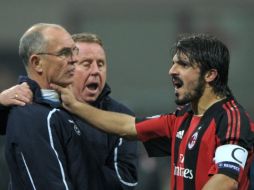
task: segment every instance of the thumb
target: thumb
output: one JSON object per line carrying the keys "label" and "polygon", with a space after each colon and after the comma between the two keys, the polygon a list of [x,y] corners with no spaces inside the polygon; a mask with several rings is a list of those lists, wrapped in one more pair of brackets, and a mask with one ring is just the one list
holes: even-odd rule
{"label": "thumb", "polygon": [[56,84],[51,83],[50,86],[54,91],[55,89],[58,93],[62,93],[63,89],[64,88]]}
{"label": "thumb", "polygon": [[23,82],[22,81],[21,86],[28,87],[29,87],[28,83],[27,82]]}

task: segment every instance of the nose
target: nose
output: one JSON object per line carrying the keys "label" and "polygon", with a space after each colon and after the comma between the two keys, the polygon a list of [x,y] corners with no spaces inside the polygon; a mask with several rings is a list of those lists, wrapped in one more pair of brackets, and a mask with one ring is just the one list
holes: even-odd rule
{"label": "nose", "polygon": [[72,57],[71,55],[68,61],[69,62],[67,63],[72,65],[78,62],[77,56],[76,55],[72,55]]}
{"label": "nose", "polygon": [[176,64],[173,64],[169,69],[168,74],[171,76],[177,74],[177,68]]}
{"label": "nose", "polygon": [[91,73],[94,74],[98,74],[100,70],[99,71],[99,67],[96,62],[93,62],[91,65]]}

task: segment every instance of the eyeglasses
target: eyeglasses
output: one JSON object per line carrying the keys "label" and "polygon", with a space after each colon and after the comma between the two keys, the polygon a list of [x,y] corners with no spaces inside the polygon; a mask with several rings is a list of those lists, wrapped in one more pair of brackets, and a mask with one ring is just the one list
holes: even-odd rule
{"label": "eyeglasses", "polygon": [[69,48],[64,48],[58,52],[56,53],[42,52],[35,54],[38,55],[48,55],[55,56],[59,57],[63,59],[69,59],[74,57],[72,56],[77,56],[79,52],[79,49],[76,47],[72,48],[73,49]]}

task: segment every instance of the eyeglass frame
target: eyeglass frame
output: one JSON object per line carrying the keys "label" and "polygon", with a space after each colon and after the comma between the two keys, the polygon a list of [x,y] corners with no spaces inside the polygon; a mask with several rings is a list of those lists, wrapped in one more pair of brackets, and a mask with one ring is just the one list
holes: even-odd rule
{"label": "eyeglass frame", "polygon": [[59,57],[63,59],[65,59],[74,58],[72,57],[78,55],[79,51],[79,48],[77,47],[73,47],[75,48],[64,48],[62,49],[58,52],[57,53],[43,52],[36,53],[36,55],[49,55]]}

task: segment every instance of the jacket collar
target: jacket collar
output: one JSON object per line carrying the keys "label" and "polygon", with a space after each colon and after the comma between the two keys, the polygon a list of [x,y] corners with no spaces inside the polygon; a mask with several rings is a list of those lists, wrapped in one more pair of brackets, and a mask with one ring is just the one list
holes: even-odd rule
{"label": "jacket collar", "polygon": [[93,106],[97,107],[101,107],[102,102],[109,97],[110,92],[111,94],[111,89],[109,85],[106,83],[101,93],[98,97],[95,102],[92,103]]}
{"label": "jacket collar", "polygon": [[59,107],[61,106],[60,102],[54,102],[43,98],[41,91],[41,89],[37,82],[33,80],[26,76],[20,76],[18,82],[20,83],[27,82],[27,83],[29,86],[33,94],[33,102],[39,103],[46,104],[50,106],[56,108],[54,107]]}

